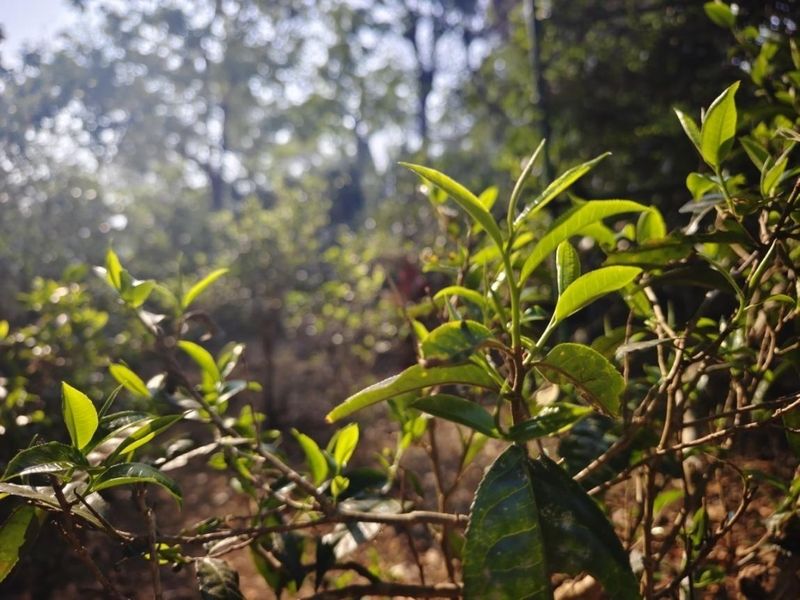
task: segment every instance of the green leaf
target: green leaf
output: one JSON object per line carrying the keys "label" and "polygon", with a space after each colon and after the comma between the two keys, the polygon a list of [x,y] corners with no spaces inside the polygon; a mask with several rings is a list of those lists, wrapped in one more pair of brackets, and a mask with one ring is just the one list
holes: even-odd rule
{"label": "green leaf", "polygon": [[0,341],[1,341],[7,337],[10,328],[9,323],[7,320],[0,320]]}
{"label": "green leaf", "polygon": [[8,518],[0,527],[0,583],[6,578],[19,560],[19,554],[26,541],[29,527],[35,523],[36,509],[29,505],[22,505],[16,507]]}
{"label": "green leaf", "polygon": [[122,485],[147,483],[159,485],[167,491],[180,503],[182,497],[178,485],[170,478],[157,469],[146,463],[121,463],[108,468],[95,478],[90,490],[94,492]]}
{"label": "green leaf", "polygon": [[[61,508],[53,490],[51,486],[38,486],[20,485],[9,483],[0,483],[0,499],[8,495],[27,499],[33,501],[50,509],[60,510]],[[71,513],[78,516],[98,529],[102,529],[103,525],[92,513],[79,504],[74,504],[71,508]],[[72,495],[66,492],[68,502],[72,499]]]}
{"label": "green leaf", "polygon": [[530,419],[514,426],[509,431],[507,437],[516,442],[522,442],[565,432],[582,419],[592,413],[593,409],[568,403],[560,402],[545,406],[535,415]]}
{"label": "green leaf", "polygon": [[183,415],[180,414],[176,415],[170,415],[153,418],[138,428],[124,439],[107,458],[104,462],[109,465],[119,456],[123,454],[128,454],[148,443],[158,435],[169,428],[181,419]]}
{"label": "green leaf", "polygon": [[739,81],[730,86],[715,99],[705,114],[701,130],[701,153],[705,161],[713,168],[718,169],[730,150],[734,141],[737,123],[737,112],[735,102],[735,94],[739,86]]}
{"label": "green leaf", "polygon": [[605,262],[606,265],[634,265],[642,267],[658,267],[670,264],[685,259],[692,253],[694,245],[692,241],[677,235],[676,237],[668,237],[646,243],[640,246],[628,250],[609,253]]}
{"label": "green leaf", "polygon": [[134,308],[140,308],[150,295],[155,287],[156,283],[152,280],[141,281],[130,279],[130,284],[126,286],[126,278],[127,272],[123,271],[122,275],[123,283],[123,289],[121,292],[121,296],[124,301]]}
{"label": "green leaf", "polygon": [[736,20],[736,15],[734,14],[729,6],[719,1],[707,2],[704,5],[704,10],[709,19],[715,24],[726,29],[730,29],[734,27]]}
{"label": "green leaf", "polygon": [[62,473],[74,468],[88,466],[86,459],[75,447],[56,442],[49,442],[44,444],[33,446],[20,451],[10,460],[2,480],[34,474],[55,473]]}
{"label": "green leaf", "polygon": [[228,273],[230,269],[224,268],[220,268],[212,272],[192,286],[183,296],[181,302],[181,306],[185,311],[194,301],[200,295],[210,286],[221,277]]}
{"label": "green leaf", "polygon": [[122,287],[122,266],[117,256],[111,248],[109,248],[106,254],[106,276],[107,280],[113,288],[119,291]]}
{"label": "green leaf", "polygon": [[203,557],[196,562],[196,572],[199,590],[203,600],[245,600],[239,586],[239,575],[223,560],[215,558]]}
{"label": "green leaf", "polygon": [[756,139],[750,136],[741,136],[739,140],[746,153],[756,167],[760,172],[763,171],[765,164],[770,157],[769,151],[760,144]]}
{"label": "green leaf", "polygon": [[431,396],[420,398],[410,406],[421,411],[471,428],[489,437],[496,438],[502,437],[495,425],[493,417],[478,404],[459,397],[447,394],[436,394]]}
{"label": "green leaf", "polygon": [[561,295],[571,283],[575,281],[581,274],[581,269],[580,258],[574,247],[566,239],[558,245],[556,252],[556,261],[557,283],[558,294]]}
{"label": "green leaf", "polygon": [[701,173],[691,172],[686,179],[686,186],[692,195],[693,199],[698,200],[707,194],[706,193],[717,188],[717,183],[709,177]]}
{"label": "green leaf", "polygon": [[448,286],[438,291],[434,296],[434,300],[438,300],[443,299],[449,296],[458,296],[474,304],[480,308],[485,310],[486,304],[484,296],[477,291],[461,286],[454,286]]}
{"label": "green leaf", "polygon": [[546,561],[550,571],[575,575],[585,572],[589,573],[603,585],[606,597],[616,600],[639,600],[638,582],[631,570],[629,559],[611,525],[594,500],[562,469],[546,456],[540,456],[537,460],[529,461],[533,490],[539,511],[542,535],[547,552]]}
{"label": "green leaf", "polygon": [[66,383],[62,381],[62,413],[73,445],[78,449],[85,447],[91,440],[98,426],[98,416],[94,405],[88,397],[80,391]]}
{"label": "green leaf", "polygon": [[340,468],[344,468],[348,463],[354,452],[358,442],[359,436],[359,429],[357,423],[351,423],[340,430],[336,433],[334,442],[331,453],[335,462]]}
{"label": "green leaf", "polygon": [[427,180],[447,193],[472,219],[483,227],[495,243],[499,249],[503,249],[503,243],[501,231],[491,214],[475,195],[463,186],[442,173],[423,166],[401,162],[400,164]]}
{"label": "green leaf", "polygon": [[536,363],[537,368],[547,380],[558,385],[570,384],[574,386],[579,395],[596,407],[611,415],[615,416],[619,414],[620,397],[625,387],[624,379],[614,366],[601,354],[588,346],[574,343],[564,343],[556,346],[545,357],[542,362]]}
{"label": "green leaf", "polygon": [[126,366],[121,364],[110,364],[109,371],[114,379],[121,385],[136,396],[143,398],[150,398],[150,393],[142,379],[139,376]]}
{"label": "green leaf", "polygon": [[548,231],[536,245],[530,255],[526,259],[521,270],[520,283],[524,282],[550,253],[557,249],[558,245],[562,242],[577,234],[593,223],[614,215],[629,212],[640,212],[648,210],[648,207],[633,201],[623,200],[593,200],[572,208],[551,225]]}
{"label": "green leaf", "polygon": [[656,241],[666,237],[667,231],[665,223],[660,211],[654,207],[649,210],[640,214],[636,227],[636,240],[638,244],[643,244],[649,242]]}
{"label": "green leaf", "polygon": [[292,428],[291,432],[300,445],[305,455],[307,463],[315,486],[319,486],[327,478],[329,471],[328,462],[316,442],[312,438]]}
{"label": "green leaf", "polygon": [[183,340],[178,342],[178,347],[191,357],[194,362],[198,365],[206,376],[214,383],[221,381],[221,374],[217,365],[213,357],[206,349],[199,345],[189,341]]}
{"label": "green leaf", "polygon": [[612,266],[598,269],[582,275],[571,284],[558,299],[554,313],[554,323],[558,323],[597,299],[609,293],[619,290],[631,282],[641,271],[639,267],[625,266]]}
{"label": "green leaf", "polygon": [[468,320],[447,322],[438,327],[428,334],[421,342],[421,350],[427,366],[433,366],[437,363],[444,362],[464,362],[487,340],[493,337],[491,331],[480,323]]}
{"label": "green leaf", "polygon": [[525,208],[515,222],[517,224],[534,215],[590,171],[601,161],[611,154],[609,151],[591,160],[571,168],[566,171],[549,184],[544,191]]}
{"label": "green leaf", "polygon": [[545,549],[536,498],[534,494],[528,457],[522,448],[510,446],[496,460],[485,475],[476,492],[466,533],[463,555],[463,592],[465,600],[550,600],[552,596],[545,557]]}
{"label": "green leaf", "polygon": [[398,374],[370,386],[351,396],[332,410],[326,417],[327,422],[334,422],[364,408],[401,394],[437,385],[454,384],[465,384],[497,391],[499,387],[495,381],[484,368],[471,364],[437,367],[427,369],[419,365],[415,365]]}
{"label": "green leaf", "polygon": [[771,158],[766,161],[762,169],[760,185],[761,193],[764,198],[771,198],[775,193],[787,166],[791,146],[773,161]]}
{"label": "green leaf", "polygon": [[695,120],[689,115],[676,108],[674,111],[685,133],[697,150],[699,152],[701,152],[701,132]]}

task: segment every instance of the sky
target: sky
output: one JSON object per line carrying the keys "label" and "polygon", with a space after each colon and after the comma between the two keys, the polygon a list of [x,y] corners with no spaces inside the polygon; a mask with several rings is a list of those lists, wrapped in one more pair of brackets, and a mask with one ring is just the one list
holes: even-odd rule
{"label": "sky", "polygon": [[67,0],[0,0],[0,22],[6,39],[0,47],[5,60],[16,54],[26,43],[35,45],[51,36],[71,23],[75,18]]}

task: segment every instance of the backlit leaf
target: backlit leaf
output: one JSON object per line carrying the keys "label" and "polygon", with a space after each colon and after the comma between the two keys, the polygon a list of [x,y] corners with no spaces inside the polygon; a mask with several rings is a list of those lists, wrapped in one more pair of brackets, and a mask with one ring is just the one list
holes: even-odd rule
{"label": "backlit leaf", "polygon": [[229,269],[225,268],[221,268],[212,272],[192,286],[183,296],[181,302],[181,306],[185,311],[196,299],[201,294],[218,279],[228,273]]}
{"label": "backlit leaf", "polygon": [[624,379],[617,369],[600,353],[585,345],[573,343],[562,343],[553,348],[542,361],[536,364],[537,368],[547,380],[558,385],[572,384],[581,397],[610,415],[619,414],[620,397],[625,387]]}
{"label": "backlit leaf", "polygon": [[398,374],[370,386],[351,396],[332,410],[325,418],[330,422],[336,421],[364,408],[401,394],[437,385],[454,384],[466,384],[491,390],[498,391],[499,387],[493,378],[481,367],[471,364],[425,368],[419,365],[415,365]]}
{"label": "backlit leaf", "polygon": [[73,445],[78,449],[85,447],[91,440],[98,426],[98,415],[93,403],[85,394],[62,381],[62,413]]}
{"label": "backlit leaf", "polygon": [[554,322],[558,323],[597,299],[609,293],[619,290],[631,282],[641,271],[639,267],[625,266],[614,266],[601,268],[583,275],[573,282],[558,299],[554,313]]}
{"label": "backlit leaf", "polygon": [[0,527],[0,583],[5,579],[19,560],[19,554],[25,543],[29,528],[36,518],[36,510],[33,506],[23,505],[15,508],[6,520]]}
{"label": "backlit leaf", "polygon": [[701,129],[701,153],[705,161],[713,168],[718,168],[731,149],[736,131],[737,121],[737,112],[735,102],[735,95],[740,83],[736,81],[717,97],[706,112]]}
{"label": "backlit leaf", "polygon": [[492,338],[492,332],[482,324],[468,320],[447,322],[433,330],[422,340],[421,347],[423,357],[427,361],[465,362],[474,351],[485,341]]}
{"label": "backlit leaf", "polygon": [[120,364],[110,364],[109,371],[116,381],[126,389],[135,395],[142,398],[150,398],[150,393],[142,379],[130,369],[124,365]]}
{"label": "backlit leaf", "polygon": [[558,295],[562,294],[567,287],[581,275],[581,269],[580,258],[576,250],[569,242],[565,240],[558,245],[556,253],[556,263],[557,283]]}

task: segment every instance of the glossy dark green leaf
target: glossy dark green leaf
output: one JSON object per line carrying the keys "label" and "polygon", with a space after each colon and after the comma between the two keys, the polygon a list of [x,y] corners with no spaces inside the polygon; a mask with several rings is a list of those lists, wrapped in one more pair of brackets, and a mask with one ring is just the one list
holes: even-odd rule
{"label": "glossy dark green leaf", "polygon": [[558,245],[556,252],[556,261],[557,283],[558,294],[561,295],[569,285],[577,279],[581,274],[581,269],[580,258],[574,247],[566,239]]}
{"label": "glossy dark green leaf", "polygon": [[478,404],[459,397],[447,394],[436,394],[431,396],[421,398],[415,401],[411,406],[425,413],[466,426],[482,433],[487,436],[495,438],[501,437],[495,426],[494,417]]}
{"label": "glossy dark green leaf", "polygon": [[585,345],[573,343],[562,343],[553,348],[542,361],[536,364],[537,368],[548,381],[560,385],[571,384],[582,398],[606,413],[614,416],[619,413],[620,397],[625,387],[624,379],[617,369],[600,353]]}
{"label": "glossy dark green leaf", "polygon": [[529,204],[516,219],[515,223],[519,223],[525,219],[533,216],[541,210],[557,197],[568,189],[577,181],[589,172],[601,161],[611,154],[607,152],[593,159],[569,169],[560,175],[546,187],[544,191]]}
{"label": "glossy dark green leaf", "polygon": [[491,214],[475,195],[463,186],[442,173],[428,167],[407,163],[399,163],[447,193],[472,219],[483,227],[500,250],[503,248],[502,234],[497,224]]}
{"label": "glossy dark green leaf", "polygon": [[137,484],[156,484],[168,491],[179,503],[182,497],[179,487],[174,481],[152,466],[142,463],[120,463],[105,470],[93,480],[91,491],[95,492],[105,489],[122,485]]}
{"label": "glossy dark green leaf", "polygon": [[717,97],[706,112],[701,128],[701,153],[705,161],[713,168],[718,168],[731,149],[736,131],[737,121],[737,113],[735,101],[735,95],[740,83],[736,81]]}
{"label": "glossy dark green leaf", "polygon": [[239,574],[223,560],[215,558],[203,557],[195,563],[199,591],[203,600],[245,600],[239,586]]}
{"label": "glossy dark green leaf", "polygon": [[399,374],[372,385],[351,396],[332,410],[325,418],[330,422],[334,422],[364,408],[401,394],[437,385],[454,384],[466,384],[491,390],[498,391],[499,387],[494,379],[481,367],[471,364],[426,368],[416,364]]}
{"label": "glossy dark green leaf", "polygon": [[573,236],[583,232],[591,225],[611,216],[628,212],[639,212],[648,210],[646,206],[629,200],[593,200],[572,208],[551,225],[547,232],[535,246],[531,252],[526,258],[521,270],[520,281],[524,282],[542,262],[545,258],[557,248],[559,244]]}
{"label": "glossy dark green leaf", "polygon": [[537,503],[533,488],[528,458],[524,450],[516,446],[510,446],[495,460],[478,487],[470,513],[463,552],[463,592],[465,600],[548,600],[552,598],[545,556],[545,548]]}
{"label": "glossy dark green leaf", "polygon": [[62,381],[62,414],[72,442],[77,449],[82,449],[90,442],[98,426],[98,415],[93,403],[85,394]]}
{"label": "glossy dark green leaf", "polygon": [[507,437],[517,443],[565,432],[582,419],[592,413],[592,408],[572,404],[559,402],[544,407],[530,419],[514,426],[509,431]]}
{"label": "glossy dark green leaf", "polygon": [[574,281],[559,297],[554,312],[554,323],[558,323],[602,296],[620,289],[631,283],[636,276],[641,272],[641,268],[629,266],[612,266],[598,269],[585,274]]}
{"label": "glossy dark green leaf", "polygon": [[181,307],[185,310],[210,286],[216,281],[227,273],[230,270],[226,268],[222,268],[213,271],[192,286],[183,296],[181,303]]}
{"label": "glossy dark green leaf", "polygon": [[17,563],[19,559],[20,552],[24,546],[29,529],[36,519],[36,508],[29,505],[22,505],[16,507],[0,527],[0,583],[6,578]]}
{"label": "glossy dark green leaf", "polygon": [[546,549],[546,559],[550,571],[575,575],[585,572],[590,574],[602,584],[607,597],[616,600],[640,600],[638,582],[631,569],[629,559],[611,525],[594,500],[564,471],[549,458],[543,456],[529,462],[533,489],[540,516],[541,529]]}
{"label": "glossy dark green leaf", "polygon": [[10,460],[3,477],[3,481],[12,478],[35,474],[56,473],[63,473],[77,467],[88,467],[87,459],[75,447],[56,442],[49,442],[44,444],[33,446],[20,451]]}
{"label": "glossy dark green leaf", "polygon": [[121,364],[111,364],[109,367],[109,372],[116,381],[126,389],[135,395],[142,398],[150,398],[150,393],[142,379],[134,372],[126,366]]}
{"label": "glossy dark green leaf", "polygon": [[478,322],[467,320],[447,322],[433,330],[422,340],[421,347],[422,354],[426,362],[433,367],[436,363],[449,362],[453,363],[466,361],[475,350],[487,340],[493,337],[490,330]]}

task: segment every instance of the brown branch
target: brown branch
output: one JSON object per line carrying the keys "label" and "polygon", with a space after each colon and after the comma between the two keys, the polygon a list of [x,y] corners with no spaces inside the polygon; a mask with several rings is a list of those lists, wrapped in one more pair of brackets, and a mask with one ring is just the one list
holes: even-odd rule
{"label": "brown branch", "polygon": [[321,591],[310,596],[306,596],[304,600],[327,600],[361,598],[367,596],[400,597],[425,598],[460,598],[462,594],[461,585],[449,583],[428,586],[422,585],[393,583],[380,581],[371,583],[350,585],[334,590]]}

